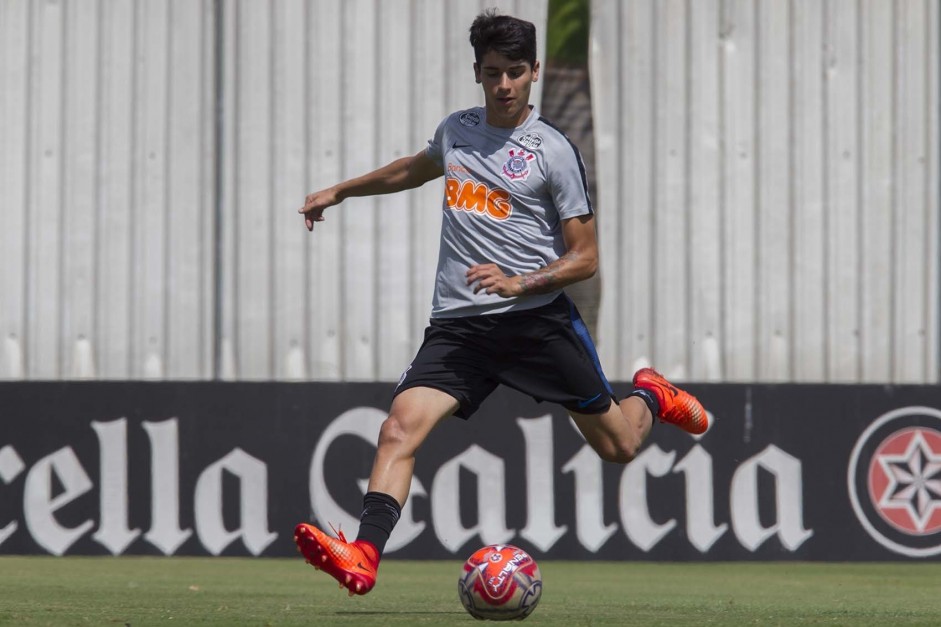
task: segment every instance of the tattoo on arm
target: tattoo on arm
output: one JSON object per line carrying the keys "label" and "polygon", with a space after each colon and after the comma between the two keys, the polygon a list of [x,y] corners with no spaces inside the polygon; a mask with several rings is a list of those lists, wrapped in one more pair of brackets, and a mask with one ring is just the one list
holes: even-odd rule
{"label": "tattoo on arm", "polygon": [[578,261],[579,257],[578,251],[571,250],[547,266],[531,273],[521,276],[520,283],[523,294],[538,294],[551,292],[562,287],[568,283],[564,278],[565,270]]}

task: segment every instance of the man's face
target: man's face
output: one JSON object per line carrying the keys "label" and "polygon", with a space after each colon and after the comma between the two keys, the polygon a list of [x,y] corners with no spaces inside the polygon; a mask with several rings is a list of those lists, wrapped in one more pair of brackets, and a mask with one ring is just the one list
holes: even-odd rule
{"label": "man's face", "polygon": [[527,61],[509,59],[503,55],[491,50],[484,54],[480,64],[474,63],[475,77],[482,85],[485,96],[487,122],[494,126],[510,128],[516,127],[525,120],[529,112],[528,107],[532,83],[537,80],[539,71],[539,61],[532,68]]}

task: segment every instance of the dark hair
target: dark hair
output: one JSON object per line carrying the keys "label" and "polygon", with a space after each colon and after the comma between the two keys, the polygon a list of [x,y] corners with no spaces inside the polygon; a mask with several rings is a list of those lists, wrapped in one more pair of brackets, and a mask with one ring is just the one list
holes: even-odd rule
{"label": "dark hair", "polygon": [[484,55],[491,50],[505,56],[509,59],[515,61],[523,60],[529,62],[531,67],[535,66],[536,58],[536,27],[530,22],[506,15],[499,15],[496,9],[490,9],[483,12],[476,17],[470,28],[470,42],[474,50],[476,62],[480,64]]}

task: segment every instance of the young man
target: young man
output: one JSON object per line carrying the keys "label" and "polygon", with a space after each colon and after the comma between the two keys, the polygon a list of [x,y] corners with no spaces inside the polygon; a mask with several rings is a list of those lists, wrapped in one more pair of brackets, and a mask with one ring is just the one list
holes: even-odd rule
{"label": "young man", "polygon": [[567,409],[590,445],[604,460],[627,463],[634,457],[651,428],[654,415],[694,434],[707,431],[710,420],[699,402],[648,367],[634,374],[634,391],[618,403],[600,367],[591,338],[563,287],[594,275],[598,262],[595,226],[584,167],[576,147],[529,104],[531,85],[539,78],[535,28],[531,23],[490,11],[477,16],[469,32],[475,55],[474,74],[484,93],[486,106],[453,113],[440,124],[427,148],[365,175],[308,195],[302,210],[308,230],[323,219],[324,210],[348,197],[382,194],[413,188],[445,175],[441,241],[431,319],[421,348],[397,386],[389,415],[381,429],[356,541],[335,538],[304,522],[296,526],[295,541],[309,563],[331,575],[352,594],[365,594],[374,587],[380,556],[408,496],[416,451],[437,424],[452,414],[467,420],[498,384],[505,384],[542,401],[556,402]]}

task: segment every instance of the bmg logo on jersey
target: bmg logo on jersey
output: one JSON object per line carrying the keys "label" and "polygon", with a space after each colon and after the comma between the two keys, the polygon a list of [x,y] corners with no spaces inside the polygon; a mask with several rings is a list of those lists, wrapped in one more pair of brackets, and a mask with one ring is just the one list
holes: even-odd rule
{"label": "bmg logo on jersey", "polygon": [[467,211],[472,213],[486,216],[499,221],[507,220],[512,212],[511,196],[509,192],[500,188],[491,189],[488,185],[471,180],[462,180],[447,176],[445,184],[445,196],[447,205],[450,209]]}
{"label": "bmg logo on jersey", "polygon": [[941,554],[941,411],[927,407],[907,407],[889,412],[875,420],[859,437],[851,455],[847,477],[849,493],[853,508],[860,522],[870,536],[880,544],[894,552],[914,557],[923,557]]}

